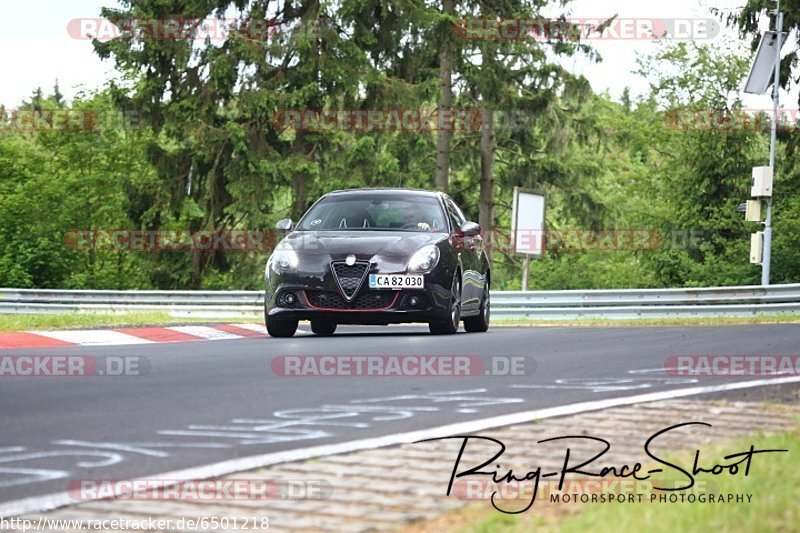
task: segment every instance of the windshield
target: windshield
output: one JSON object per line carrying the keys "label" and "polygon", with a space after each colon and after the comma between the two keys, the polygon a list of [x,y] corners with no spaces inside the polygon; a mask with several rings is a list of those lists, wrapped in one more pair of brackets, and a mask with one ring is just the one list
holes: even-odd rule
{"label": "windshield", "polygon": [[385,196],[372,196],[360,195],[356,197],[329,197],[316,204],[301,220],[297,229],[302,230],[343,231],[352,230],[375,231],[442,232],[447,231],[443,211],[437,198],[420,196],[393,198]]}

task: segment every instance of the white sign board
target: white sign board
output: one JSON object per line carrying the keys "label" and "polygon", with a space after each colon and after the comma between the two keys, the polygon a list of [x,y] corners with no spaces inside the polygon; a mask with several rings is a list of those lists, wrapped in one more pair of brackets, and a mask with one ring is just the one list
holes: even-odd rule
{"label": "white sign board", "polygon": [[512,239],[514,243],[514,249],[515,253],[530,255],[538,257],[542,255],[545,241],[544,229],[545,211],[545,196],[538,192],[514,187],[512,222]]}
{"label": "white sign board", "polygon": [[[755,60],[754,60],[743,91],[750,94],[765,94],[767,90],[774,80],[774,72],[777,60],[779,56],[778,43],[778,32],[768,31],[763,34],[760,42]],[[786,41],[789,33],[781,33],[781,47]]]}

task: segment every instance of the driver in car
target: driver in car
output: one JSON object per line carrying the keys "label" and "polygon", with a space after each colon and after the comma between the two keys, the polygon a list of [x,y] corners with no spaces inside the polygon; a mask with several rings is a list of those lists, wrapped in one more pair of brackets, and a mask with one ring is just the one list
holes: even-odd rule
{"label": "driver in car", "polygon": [[424,221],[424,215],[417,209],[411,206],[405,210],[403,214],[404,217],[405,227],[416,226],[421,231],[431,232],[431,228],[430,224]]}

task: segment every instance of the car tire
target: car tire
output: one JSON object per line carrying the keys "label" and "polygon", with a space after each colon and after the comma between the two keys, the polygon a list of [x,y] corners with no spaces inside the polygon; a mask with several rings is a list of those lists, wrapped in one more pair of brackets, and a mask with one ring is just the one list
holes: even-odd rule
{"label": "car tire", "polygon": [[292,337],[296,332],[298,325],[298,320],[290,319],[267,318],[266,323],[267,332],[272,337]]}
{"label": "car tire", "polygon": [[464,325],[465,331],[472,333],[480,333],[485,332],[489,329],[490,317],[490,295],[489,280],[488,277],[484,288],[482,300],[480,308],[480,314],[473,317],[464,318]]}
{"label": "car tire", "polygon": [[311,329],[314,334],[321,336],[332,336],[335,332],[337,328],[337,323],[323,320],[311,320]]}
{"label": "car tire", "polygon": [[448,335],[457,333],[460,323],[461,299],[461,282],[459,272],[454,277],[451,289],[451,294],[449,303],[450,315],[450,319],[445,321],[435,322],[429,323],[429,329],[432,334],[437,335]]}

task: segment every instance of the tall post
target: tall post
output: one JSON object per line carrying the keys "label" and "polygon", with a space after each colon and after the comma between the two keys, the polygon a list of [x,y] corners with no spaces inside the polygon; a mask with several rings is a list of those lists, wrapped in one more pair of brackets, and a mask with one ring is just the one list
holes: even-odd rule
{"label": "tall post", "polygon": [[522,291],[528,291],[529,268],[530,264],[530,255],[526,254],[523,262],[522,277]]}
{"label": "tall post", "polygon": [[[780,62],[780,54],[782,46],[783,14],[780,10],[780,0],[777,1],[777,32],[776,55],[772,96],[773,102],[773,117],[771,131],[770,156],[770,165],[774,181],[776,166],[777,131],[779,116]],[[761,283],[764,287],[770,285],[771,256],[772,240],[772,209],[773,199],[771,195],[767,200],[767,212],[764,224],[764,242],[762,264],[762,278]]]}

